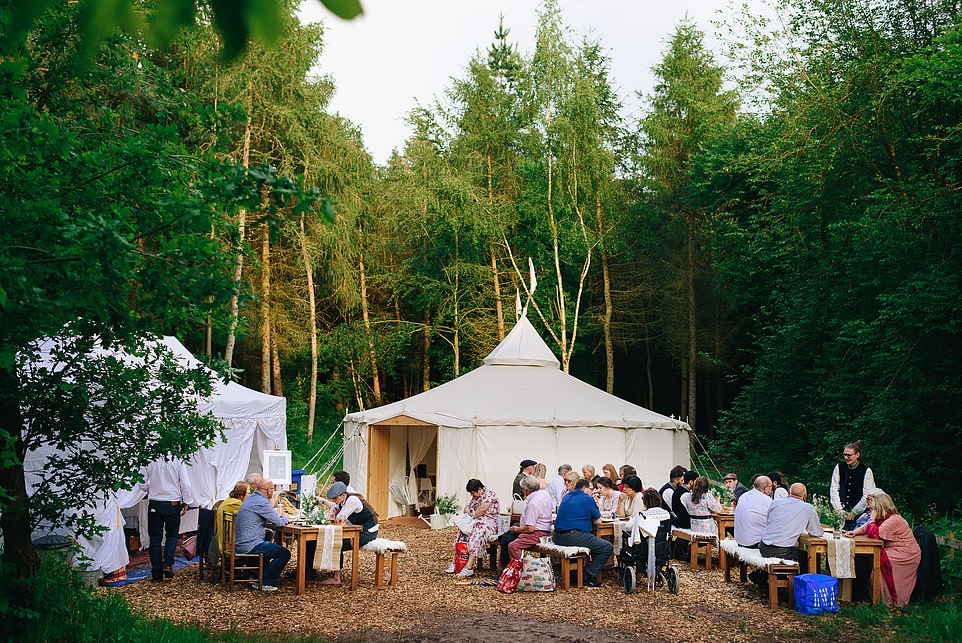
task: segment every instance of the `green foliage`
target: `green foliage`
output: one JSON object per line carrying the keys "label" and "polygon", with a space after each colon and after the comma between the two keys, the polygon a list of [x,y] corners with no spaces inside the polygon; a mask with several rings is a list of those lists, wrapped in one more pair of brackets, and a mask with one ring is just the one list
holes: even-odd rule
{"label": "green foliage", "polygon": [[[143,0],[83,0],[81,16],[82,51],[84,58],[91,59],[103,41],[119,29],[132,35],[144,34],[154,46],[164,46],[170,43],[180,31],[195,25],[200,14],[210,19],[221,37],[223,46],[222,57],[229,61],[239,57],[253,39],[259,40],[269,45],[275,45],[280,35],[282,18],[289,10],[284,0],[267,0],[238,3],[225,0],[212,0],[208,3],[202,3],[197,0],[164,0],[156,3],[157,10],[146,16]],[[22,39],[47,10],[56,3],[51,0],[12,0],[9,18],[6,25],[4,42],[11,45]],[[350,20],[362,14],[363,10],[359,0],[319,0],[329,11],[340,18]]]}
{"label": "green foliage", "polygon": [[457,496],[453,493],[448,495],[442,495],[437,498],[435,505],[436,510],[440,515],[454,514],[458,512]]}

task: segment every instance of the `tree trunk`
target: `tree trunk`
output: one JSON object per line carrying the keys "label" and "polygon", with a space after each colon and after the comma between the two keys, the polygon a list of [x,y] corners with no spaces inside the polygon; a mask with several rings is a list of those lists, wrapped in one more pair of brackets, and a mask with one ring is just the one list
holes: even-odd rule
{"label": "tree trunk", "polygon": [[679,405],[679,418],[683,420],[688,416],[688,387],[689,383],[688,376],[688,363],[686,359],[681,360],[681,387]]}
{"label": "tree trunk", "polygon": [[426,309],[425,316],[425,321],[423,333],[423,342],[422,349],[423,353],[422,368],[422,391],[430,390],[431,385],[430,378],[430,359],[431,337],[431,320],[430,311]]}
{"label": "tree trunk", "polygon": [[653,384],[652,357],[650,333],[647,318],[647,305],[642,308],[642,320],[644,331],[645,361],[646,365],[647,395],[647,406],[650,410],[654,406],[653,395]]}
{"label": "tree trunk", "polygon": [[[307,282],[309,313],[309,327],[311,354],[310,383],[309,389],[307,435],[309,442],[313,438],[317,393],[318,368],[317,364],[318,354],[317,326],[313,272],[307,246],[305,219],[305,214],[301,212],[300,223],[300,238],[301,250]],[[334,375],[335,379],[339,378],[339,372],[335,370]]]}
{"label": "tree trunk", "polygon": [[602,210],[599,196],[596,192],[595,197],[597,228],[599,237],[599,249],[602,266],[603,287],[605,307],[602,322],[606,359],[606,391],[610,394],[614,394],[614,376],[615,372],[613,344],[611,334],[611,326],[613,315],[613,311],[611,291],[611,282],[607,255],[604,243],[604,233],[602,223]]}
{"label": "tree trunk", "polygon": [[[489,245],[494,291],[496,315],[499,342],[503,340],[505,336],[505,325],[504,321],[500,282],[494,243],[492,241]],[[490,151],[486,154],[487,170],[487,183],[489,207],[489,218],[494,218],[492,157]]]}
{"label": "tree trunk", "polygon": [[378,363],[373,343],[371,326],[369,316],[369,309],[367,292],[366,277],[364,265],[363,252],[359,254],[359,271],[362,314],[362,318],[366,332],[370,361],[372,372],[372,387],[376,405],[381,405],[381,393],[378,370]]}
{"label": "tree trunk", "polygon": [[270,290],[270,244],[268,226],[262,225],[262,238],[261,303],[261,389],[263,393],[269,394],[271,390],[271,343]]}
{"label": "tree trunk", "polygon": [[283,397],[283,388],[281,372],[281,363],[279,357],[279,351],[276,336],[273,334],[271,343],[272,355],[272,394],[279,397]]}
{"label": "tree trunk", "polygon": [[[236,329],[238,324],[239,308],[239,294],[243,269],[244,254],[243,249],[245,239],[246,209],[241,209],[238,213],[238,247],[233,278],[233,292],[229,302],[230,326],[226,342],[224,358],[229,368],[232,364],[232,360],[236,338]],[[249,167],[252,120],[252,85],[248,81],[247,102],[247,115],[242,153],[242,164],[245,168]]]}
{"label": "tree trunk", "polygon": [[693,432],[696,432],[696,379],[697,371],[696,366],[697,360],[695,290],[695,226],[694,215],[690,215],[688,226],[688,268],[687,272],[688,318],[688,331],[689,335],[688,356],[688,422]]}
{"label": "tree trunk", "polygon": [[[9,454],[13,458],[5,458],[6,466],[0,467],[0,489],[5,495],[0,521],[4,542],[3,561],[14,578],[29,578],[35,576],[39,567],[39,558],[32,542],[32,536],[25,485],[23,462],[26,450],[22,440],[23,420],[20,412],[18,379],[14,369],[0,368],[0,436],[5,444],[0,452],[5,456]],[[14,581],[6,590],[15,604],[25,604],[31,597],[29,587],[24,587]]]}

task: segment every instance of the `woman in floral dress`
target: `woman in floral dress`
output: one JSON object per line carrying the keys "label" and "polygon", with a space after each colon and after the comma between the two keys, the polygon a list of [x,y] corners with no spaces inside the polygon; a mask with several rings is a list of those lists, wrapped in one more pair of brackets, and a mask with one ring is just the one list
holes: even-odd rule
{"label": "woman in floral dress", "polygon": [[709,491],[709,480],[704,476],[699,476],[695,481],[691,492],[683,495],[681,500],[691,518],[691,531],[697,533],[718,536],[718,527],[711,515],[714,512],[722,512],[721,502]]}
{"label": "woman in floral dress", "polygon": [[[500,503],[497,495],[493,490],[487,489],[478,479],[470,479],[465,487],[472,499],[465,509],[465,513],[475,519],[469,536],[459,530],[458,535],[455,542],[467,542],[469,557],[464,568],[458,573],[458,577],[467,578],[474,574],[473,568],[477,559],[483,563],[488,544],[488,538],[496,534],[498,525],[498,518],[500,511]],[[449,573],[454,573],[456,564],[452,563],[445,571]]]}

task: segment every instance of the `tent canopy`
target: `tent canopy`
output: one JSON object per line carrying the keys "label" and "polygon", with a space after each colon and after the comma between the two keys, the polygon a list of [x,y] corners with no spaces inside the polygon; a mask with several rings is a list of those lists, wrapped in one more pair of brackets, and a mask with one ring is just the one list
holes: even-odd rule
{"label": "tent canopy", "polygon": [[[556,358],[526,317],[522,317],[504,340],[486,357],[482,366],[440,386],[401,401],[345,416],[345,466],[351,473],[355,488],[365,489],[369,480],[369,452],[377,447],[377,438],[369,437],[369,427],[389,426],[398,434],[415,426],[437,426],[437,493],[463,496],[465,480],[474,476],[497,491],[503,502],[509,497],[511,483],[521,459],[532,457],[548,465],[549,474],[564,462],[578,469],[582,464],[629,463],[636,467],[647,485],[666,477],[673,464],[688,464],[689,425],[610,395],[561,371]],[[405,472],[404,449],[392,444],[390,475],[392,480]],[[367,490],[369,498],[376,497],[376,489]],[[402,508],[394,506],[388,512],[399,513]],[[410,468],[420,463],[411,461]]]}
{"label": "tent canopy", "polygon": [[[183,367],[208,369],[213,385],[212,395],[196,401],[201,413],[212,413],[223,425],[224,435],[210,447],[202,447],[187,461],[191,492],[196,505],[209,509],[215,500],[227,497],[235,482],[246,478],[248,473],[262,470],[261,455],[264,449],[286,449],[286,399],[254,391],[234,382],[225,383],[191,354],[176,337],[166,336],[154,341],[167,347]],[[109,529],[104,535],[80,543],[86,556],[94,560],[93,568],[110,572],[126,564],[128,560],[122,530],[125,522],[120,510],[139,505],[141,541],[145,548],[149,540],[146,531],[146,503],[142,503],[145,493],[136,488],[108,494],[106,499],[94,500],[92,506],[100,524]],[[54,445],[47,444],[25,456],[24,467],[29,494],[48,469],[47,460],[57,450]],[[45,367],[55,369],[50,355],[57,339],[47,339],[42,343],[40,361]],[[50,534],[51,530],[38,528],[34,537]],[[182,531],[196,522],[185,520]],[[64,535],[63,529],[52,532]]]}

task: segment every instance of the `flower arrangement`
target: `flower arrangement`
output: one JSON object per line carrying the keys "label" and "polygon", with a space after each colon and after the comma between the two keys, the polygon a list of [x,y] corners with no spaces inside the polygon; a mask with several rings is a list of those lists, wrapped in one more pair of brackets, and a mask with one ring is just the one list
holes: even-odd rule
{"label": "flower arrangement", "polygon": [[318,500],[314,492],[308,493],[301,493],[300,508],[308,524],[317,525],[325,525],[330,524],[326,506]]}
{"label": "flower arrangement", "polygon": [[435,506],[437,513],[443,515],[456,514],[458,511],[457,497],[453,494],[442,495],[437,498]]}
{"label": "flower arrangement", "polygon": [[809,498],[819,517],[820,522],[824,525],[830,526],[834,528],[840,528],[843,522],[838,511],[832,506],[828,497],[812,494]]}

